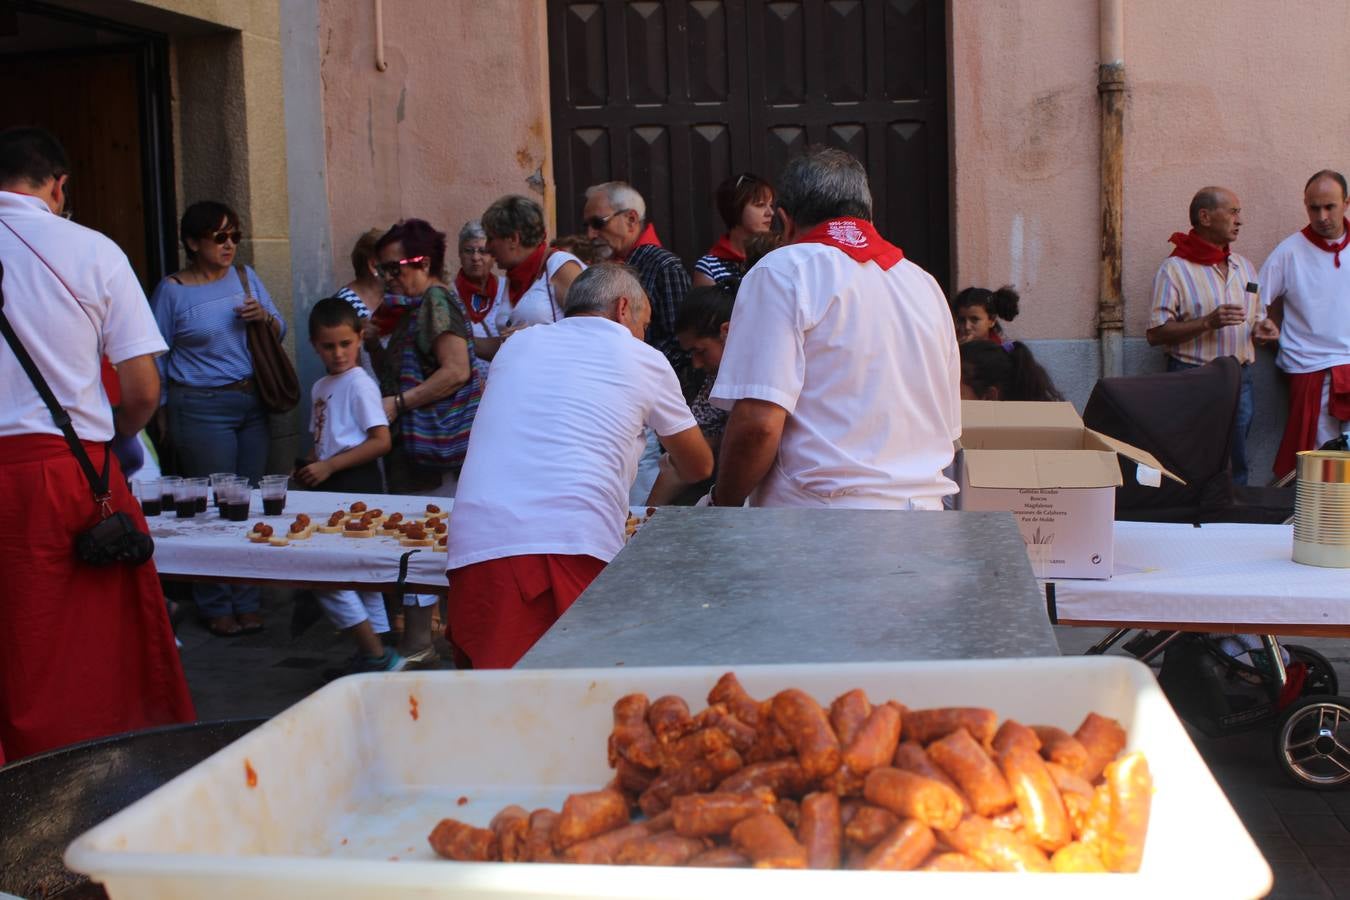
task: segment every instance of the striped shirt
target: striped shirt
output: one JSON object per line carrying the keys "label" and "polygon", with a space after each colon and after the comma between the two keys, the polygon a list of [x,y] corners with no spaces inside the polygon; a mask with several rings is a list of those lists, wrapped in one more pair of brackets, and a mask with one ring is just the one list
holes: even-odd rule
{"label": "striped shirt", "polygon": [[[170,382],[193,387],[218,387],[253,376],[253,363],[246,342],[246,323],[235,312],[246,300],[242,284],[233,270],[220,279],[204,285],[183,285],[167,277],[157,286],[150,300],[155,319],[170,351],[157,359],[165,393]],[[281,338],[285,337],[286,325],[261,281],[251,267],[245,267],[252,294],[265,310],[277,318]]]}
{"label": "striped shirt", "polygon": [[1236,253],[1231,253],[1226,279],[1217,264],[1207,266],[1189,262],[1179,257],[1168,257],[1162,264],[1153,282],[1149,329],[1172,322],[1200,319],[1222,304],[1241,305],[1247,310],[1246,321],[1242,324],[1205,332],[1196,337],[1167,347],[1166,352],[1181,362],[1193,365],[1202,365],[1223,356],[1234,356],[1240,363],[1247,364],[1256,361],[1251,329],[1266,316],[1266,308],[1258,291],[1248,289],[1257,285],[1257,271],[1250,261]]}
{"label": "striped shirt", "polygon": [[743,277],[745,271],[743,264],[730,261],[710,255],[701,256],[695,263],[694,271],[705,275],[717,284],[734,279],[738,280]]}

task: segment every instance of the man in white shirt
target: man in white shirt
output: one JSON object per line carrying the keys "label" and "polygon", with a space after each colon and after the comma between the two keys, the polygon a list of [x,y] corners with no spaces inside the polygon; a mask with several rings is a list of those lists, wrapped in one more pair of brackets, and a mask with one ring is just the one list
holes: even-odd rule
{"label": "man in white shirt", "polygon": [[941,510],[941,498],[957,489],[942,471],[953,459],[953,442],[960,434],[959,355],[947,301],[933,278],[878,235],[871,223],[871,195],[863,165],[844,151],[820,148],[789,162],[777,186],[787,245],[770,253],[751,269],[741,286],[711,400],[731,412],[721,448],[718,479],[708,498],[717,505],[812,506]]}
{"label": "man in white shirt", "polygon": [[623,546],[628,494],[644,444],[644,428],[651,428],[661,439],[682,479],[697,481],[711,475],[713,456],[682,396],[676,375],[660,351],[642,342],[652,311],[633,270],[608,262],[590,268],[577,277],[566,296],[563,320],[517,332],[498,351],[474,424],[454,506],[447,547],[450,590],[448,635],[458,651],[457,661],[478,668],[509,668],[538,640]]}
{"label": "man in white shirt", "polygon": [[[0,518],[0,570],[7,581],[0,609],[0,763],[74,742],[150,726],[189,721],[195,718],[154,564],[91,566],[75,558],[74,539],[103,518],[89,482],[38,392],[7,343],[0,341],[0,492],[7,514]],[[153,358],[167,349],[126,256],[106,237],[61,217],[69,174],[65,153],[53,136],[36,128],[12,128],[0,133],[0,257],[5,318],[71,421],[96,470],[102,471],[113,434],[135,436],[157,408],[160,382]],[[108,462],[109,508],[128,514],[145,531],[144,519],[115,459]],[[121,388],[120,407],[112,409],[100,378],[101,355],[115,365]]]}
{"label": "man in white shirt", "polygon": [[1289,415],[1274,466],[1275,475],[1282,476],[1294,468],[1298,451],[1313,449],[1341,435],[1350,425],[1350,252],[1344,252],[1350,243],[1346,217],[1347,188],[1344,176],[1328,169],[1314,174],[1305,185],[1304,202],[1310,224],[1277,244],[1262,266],[1259,285],[1270,302],[1270,316],[1280,327],[1280,344],[1276,364],[1289,375]]}

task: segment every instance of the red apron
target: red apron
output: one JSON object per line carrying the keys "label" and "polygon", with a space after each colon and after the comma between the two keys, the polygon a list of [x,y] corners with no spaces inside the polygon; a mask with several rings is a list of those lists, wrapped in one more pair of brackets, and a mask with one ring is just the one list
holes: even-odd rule
{"label": "red apron", "polygon": [[456,655],[457,663],[468,662],[476,669],[511,668],[571,605],[606,565],[601,560],[585,555],[534,554],[501,558],[468,565],[450,572],[449,611],[446,637],[468,660]]}
{"label": "red apron", "polygon": [[[194,721],[195,715],[153,561],[137,567],[116,564],[97,568],[79,562],[73,554],[74,537],[99,519],[90,487],[64,440],[56,435],[0,436],[0,571],[4,580],[0,595],[0,763],[83,740],[159,725]],[[114,457],[109,467],[114,509],[129,513],[143,528],[146,523]],[[97,469],[102,469],[105,447],[88,442],[84,445]]]}

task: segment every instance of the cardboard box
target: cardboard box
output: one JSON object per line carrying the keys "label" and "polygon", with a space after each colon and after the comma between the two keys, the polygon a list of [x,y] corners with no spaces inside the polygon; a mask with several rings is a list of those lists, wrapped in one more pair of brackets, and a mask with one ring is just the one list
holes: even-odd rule
{"label": "cardboard box", "polygon": [[957,509],[976,511],[1011,511],[1017,520],[1036,577],[1109,578],[1112,572],[1115,488],[1123,483],[1117,456],[1122,455],[1178,481],[1151,454],[1087,428],[1070,403],[962,401],[963,432],[956,464],[958,486]]}

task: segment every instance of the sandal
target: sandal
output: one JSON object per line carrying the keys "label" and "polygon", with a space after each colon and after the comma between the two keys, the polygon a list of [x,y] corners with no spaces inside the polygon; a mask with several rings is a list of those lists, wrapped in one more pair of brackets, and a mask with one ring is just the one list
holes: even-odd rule
{"label": "sandal", "polygon": [[236,619],[241,627],[240,634],[254,634],[264,631],[264,622],[258,613],[252,612],[237,615]]}
{"label": "sandal", "polygon": [[245,633],[234,615],[221,616],[203,619],[201,623],[210,634],[217,637],[235,637]]}

